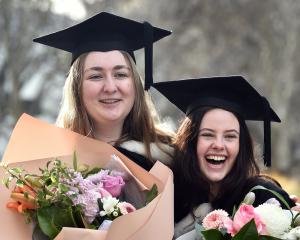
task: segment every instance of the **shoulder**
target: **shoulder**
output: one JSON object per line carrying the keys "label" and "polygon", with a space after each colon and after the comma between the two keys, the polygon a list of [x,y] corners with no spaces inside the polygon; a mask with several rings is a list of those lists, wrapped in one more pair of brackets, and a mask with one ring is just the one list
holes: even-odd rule
{"label": "shoulder", "polygon": [[251,180],[246,187],[249,192],[253,187],[260,186],[261,186],[267,189],[268,190],[258,189],[254,190],[255,195],[255,199],[254,206],[260,205],[261,204],[272,198],[274,198],[279,201],[279,202],[283,208],[287,208],[285,206],[279,198],[274,194],[271,191],[275,192],[281,195],[285,201],[289,204],[290,207],[294,206],[294,202],[290,199],[289,195],[274,179],[274,182],[271,178],[261,177],[259,176],[254,179]]}
{"label": "shoulder", "polygon": [[153,163],[147,158],[146,157],[135,152],[136,151],[129,150],[125,148],[118,146],[117,145],[116,149],[127,157],[138,165],[142,167],[143,168],[148,171],[153,167]]}
{"label": "shoulder", "polygon": [[[152,154],[153,159],[157,160],[167,165],[170,165],[172,161],[172,157],[174,153],[174,151],[173,147],[167,144],[162,143],[158,145],[158,144],[154,142],[150,144],[151,156]],[[133,140],[129,140],[124,142],[120,144],[120,147],[127,150],[143,156],[146,157],[146,150],[144,144],[141,142]]]}

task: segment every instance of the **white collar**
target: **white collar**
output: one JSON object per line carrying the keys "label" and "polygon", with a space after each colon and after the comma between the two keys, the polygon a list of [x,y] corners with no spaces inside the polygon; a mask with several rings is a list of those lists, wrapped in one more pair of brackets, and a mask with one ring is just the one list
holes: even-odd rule
{"label": "white collar", "polygon": [[[162,144],[158,145],[162,148],[159,148],[157,144],[153,142],[150,145],[150,149],[153,160],[157,160],[169,166],[173,158],[171,157],[174,153],[174,148],[166,144]],[[124,142],[119,146],[130,151],[137,153],[146,157],[146,150],[144,144],[141,142],[133,140],[129,140],[129,141]],[[168,155],[170,154],[171,156]]]}

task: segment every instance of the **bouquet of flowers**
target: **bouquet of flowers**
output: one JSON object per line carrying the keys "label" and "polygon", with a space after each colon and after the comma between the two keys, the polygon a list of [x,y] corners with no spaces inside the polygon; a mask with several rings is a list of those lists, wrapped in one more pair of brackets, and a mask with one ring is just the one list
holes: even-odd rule
{"label": "bouquet of flowers", "polygon": [[[127,198],[122,190],[126,188],[125,184],[125,180],[129,181],[130,176],[124,171],[96,168],[91,169],[86,165],[77,166],[77,158],[75,153],[73,159],[73,168],[69,167],[59,159],[54,159],[46,164],[45,168],[40,168],[41,175],[26,173],[25,169],[17,168],[6,168],[7,177],[2,180],[8,189],[9,185],[14,178],[17,182],[10,196],[14,201],[7,202],[7,207],[16,210],[26,217],[27,222],[31,222],[36,223],[33,233],[34,239],[38,239],[41,230],[49,239],[54,239],[63,227],[76,227],[92,229],[107,229],[111,221],[122,215],[127,214],[136,210],[132,204],[117,198]],[[155,184],[151,191],[147,192],[145,205],[157,196],[157,189]],[[112,155],[111,161],[115,163],[122,162],[117,155]],[[135,192],[130,194],[139,194],[138,187],[135,187]],[[144,199],[141,195],[140,199]]]}
{"label": "bouquet of flowers", "polygon": [[[16,124],[2,159],[2,163],[6,168],[0,168],[0,179],[7,179],[3,182],[13,188],[7,189],[4,184],[0,184],[0,217],[5,220],[5,224],[0,224],[0,231],[6,240],[13,240],[17,239],[30,240],[33,236],[33,224],[26,224],[24,219],[33,221],[38,225],[42,232],[50,233],[51,238],[58,233],[54,240],[88,239],[93,240],[153,240],[153,232],[158,239],[171,240],[173,235],[173,183],[171,170],[160,162],[156,162],[149,172],[140,167],[110,145],[49,124],[27,115],[23,114]],[[151,191],[153,186],[157,186],[157,197],[147,199],[145,192]],[[25,214],[19,214],[6,207],[7,204],[14,209]],[[11,196],[14,202],[6,203]],[[75,150],[77,158],[73,156]],[[117,162],[121,164],[111,164]]]}
{"label": "bouquet of flowers", "polygon": [[[246,196],[244,200],[231,217],[229,215],[226,211],[220,209],[210,212],[203,220],[201,225],[197,223],[195,224],[195,228],[198,234],[202,239],[209,240],[214,240],[231,239],[238,240],[249,239],[253,240],[257,239],[275,239],[298,240],[300,239],[300,218],[299,213],[289,210],[282,209],[279,202],[274,198],[272,198],[257,207],[253,207],[252,204],[255,199],[255,194],[250,191]],[[288,205],[282,197],[278,193],[260,186],[256,186],[251,190],[259,189],[269,191],[274,194],[290,209]]]}

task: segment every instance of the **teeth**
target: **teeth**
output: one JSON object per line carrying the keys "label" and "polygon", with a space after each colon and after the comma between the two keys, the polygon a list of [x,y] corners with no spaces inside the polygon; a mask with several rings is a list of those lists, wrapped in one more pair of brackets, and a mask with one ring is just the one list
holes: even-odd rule
{"label": "teeth", "polygon": [[114,103],[120,101],[116,99],[102,99],[104,100],[100,100],[100,102],[105,103]]}
{"label": "teeth", "polygon": [[225,156],[220,156],[213,155],[205,157],[209,160],[220,161],[224,161],[225,160]]}

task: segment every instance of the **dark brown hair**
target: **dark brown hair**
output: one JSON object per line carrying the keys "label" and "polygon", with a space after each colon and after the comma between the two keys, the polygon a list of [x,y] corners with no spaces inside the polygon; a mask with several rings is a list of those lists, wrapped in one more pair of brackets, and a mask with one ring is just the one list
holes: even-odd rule
{"label": "dark brown hair", "polygon": [[[175,190],[175,221],[178,221],[194,208],[201,203],[209,201],[210,189],[209,181],[201,174],[196,153],[199,128],[202,120],[205,113],[214,108],[211,107],[203,107],[197,109],[184,119],[178,130],[175,140],[175,156],[173,166]],[[239,152],[233,167],[227,175],[220,183],[221,186],[219,191],[212,201],[213,207],[218,207],[219,203],[222,202],[222,207],[225,209],[224,202],[228,202],[228,208],[230,208],[234,201],[241,196],[242,188],[248,179],[259,174],[259,169],[255,161],[253,150],[253,143],[247,126],[244,120],[237,114],[233,113],[239,121],[240,129]],[[228,197],[230,194],[230,200]]]}

